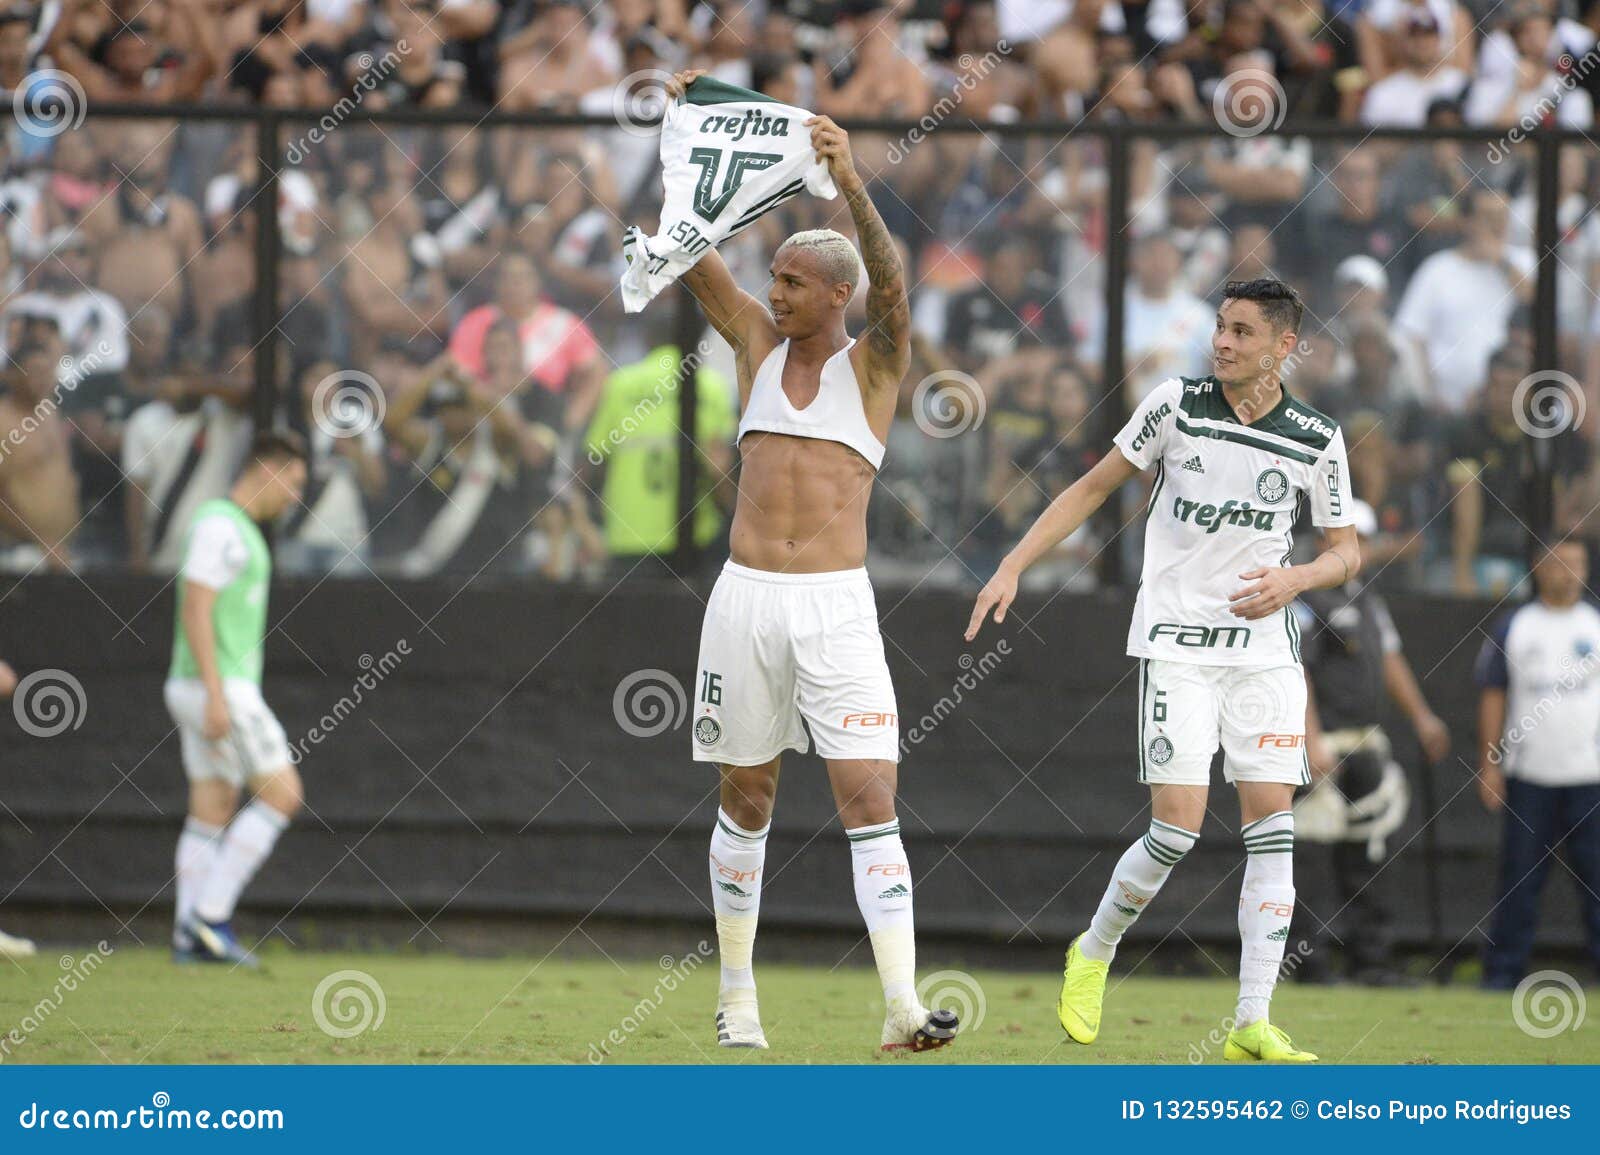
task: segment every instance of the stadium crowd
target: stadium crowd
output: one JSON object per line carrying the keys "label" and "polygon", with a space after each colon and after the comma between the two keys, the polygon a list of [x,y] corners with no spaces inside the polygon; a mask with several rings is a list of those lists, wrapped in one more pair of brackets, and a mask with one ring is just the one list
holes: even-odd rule
{"label": "stadium crowd", "polygon": [[[950,586],[976,582],[1049,499],[1093,464],[1120,412],[1167,376],[1204,374],[1221,283],[1272,272],[1303,288],[1309,314],[1287,384],[1345,425],[1355,489],[1377,512],[1370,569],[1379,582],[1469,593],[1502,591],[1524,574],[1526,420],[1517,386],[1537,369],[1570,373],[1600,417],[1600,152],[1574,144],[1561,153],[1558,367],[1533,364],[1535,174],[1526,135],[1534,126],[1592,127],[1600,1],[1298,0],[696,2],[692,0],[53,0],[0,6],[0,81],[18,109],[3,146],[0,312],[0,566],[173,568],[189,510],[225,490],[253,430],[258,172],[254,128],[242,121],[95,115],[105,104],[268,105],[323,113],[285,122],[276,190],[279,396],[314,454],[306,502],[275,528],[284,567],[299,573],[625,575],[676,545],[678,450],[671,305],[625,318],[616,290],[624,225],[652,222],[661,194],[654,137],[639,124],[669,70],[687,66],[836,117],[922,118],[906,136],[853,132],[857,161],[911,271],[916,353],[872,511],[875,571]],[[731,356],[710,333],[697,351],[703,501],[692,532],[710,552],[724,547],[737,412]],[[1594,416],[1555,442],[1559,526],[1600,545],[1600,465]],[[793,230],[852,226],[841,203],[800,197],[760,220],[723,251],[741,284],[761,296],[771,251]],[[1130,146],[1125,236],[1108,236],[1108,143],[1072,125],[1209,125],[1205,136],[1136,137]],[[1123,397],[1107,397],[1103,374],[1107,248],[1128,245]],[[1037,581],[1092,586],[1101,550],[1138,548],[1115,524],[1079,534]],[[343,122],[357,109],[478,109],[466,125]],[[1476,128],[1481,141],[1367,138],[1367,125]],[[493,112],[590,113],[600,126],[553,128],[483,122]],[[1307,138],[1262,130],[1283,117],[1348,124],[1347,136]],[[1007,134],[1017,119],[1061,121],[1058,134]],[[88,102],[82,126],[62,128],[75,100]]]}

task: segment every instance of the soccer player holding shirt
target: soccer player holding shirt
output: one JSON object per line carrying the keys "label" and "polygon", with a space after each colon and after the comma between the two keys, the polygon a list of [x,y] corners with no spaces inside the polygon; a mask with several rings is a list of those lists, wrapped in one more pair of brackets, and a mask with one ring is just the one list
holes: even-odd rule
{"label": "soccer player holding shirt", "polygon": [[[1294,904],[1292,794],[1309,777],[1305,751],[1306,691],[1291,603],[1303,591],[1340,586],[1360,570],[1343,439],[1337,424],[1283,389],[1280,366],[1295,351],[1303,304],[1293,289],[1274,279],[1227,283],[1212,335],[1213,375],[1168,379],[1142,401],[1105,458],[1052,502],[980,592],[965,637],[972,640],[991,611],[1002,622],[1024,570],[1080,527],[1122,485],[1152,465],[1157,472],[1147,513],[1143,572],[1129,633],[1128,654],[1139,659],[1139,780],[1150,785],[1153,816],[1149,832],[1121,856],[1091,924],[1069,947],[1057,1015],[1071,1039],[1088,1045],[1098,1037],[1107,973],[1118,943],[1199,836],[1208,797],[1210,764],[1219,743],[1225,752],[1224,777],[1238,788],[1247,861],[1240,898],[1240,995],[1223,1055],[1230,1060],[1315,1061],[1268,1020],[1268,1006],[1282,961]],[[1329,547],[1309,564],[1291,566],[1292,524],[1306,499]]]}
{"label": "soccer player holding shirt", "polygon": [[[298,434],[270,430],[256,436],[245,466],[227,498],[204,502],[195,512],[180,573],[173,655],[165,690],[166,705],[180,732],[183,764],[190,783],[188,815],[177,846],[174,956],[180,960],[256,964],[233,935],[230,924],[235,905],[301,804],[301,785],[283,729],[260,694],[271,561],[269,550],[256,522],[269,521],[300,499],[306,476],[306,447]],[[241,787],[250,786],[252,799],[240,810]]]}

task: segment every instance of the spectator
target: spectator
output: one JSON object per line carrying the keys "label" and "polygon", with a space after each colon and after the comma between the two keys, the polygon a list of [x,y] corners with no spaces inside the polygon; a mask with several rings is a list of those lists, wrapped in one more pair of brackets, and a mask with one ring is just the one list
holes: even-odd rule
{"label": "spectator", "polygon": [[490,326],[501,316],[513,320],[522,343],[523,367],[537,387],[563,399],[565,406],[557,427],[564,431],[580,429],[593,411],[603,373],[601,352],[591,329],[575,315],[544,298],[541,279],[533,258],[514,251],[501,257],[496,270],[494,302],[466,313],[450,336],[450,350],[456,362],[469,372],[481,376],[484,370],[483,339]]}
{"label": "spectator", "polygon": [[[661,339],[642,360],[608,374],[585,438],[584,456],[601,478],[588,486],[598,490],[611,579],[619,580],[643,568],[645,574],[670,571],[671,557],[678,545],[678,507],[677,484],[679,452],[677,377],[681,355],[675,346]],[[731,496],[737,416],[734,406],[734,386],[720,374],[704,366],[695,367],[697,398],[695,441],[701,460],[692,531],[695,544],[705,550],[723,539],[726,504]],[[652,303],[652,310],[670,319],[670,298]]]}
{"label": "spectator", "polygon": [[137,15],[126,21],[114,15],[99,41],[87,47],[76,41],[73,34],[81,28],[76,16],[82,11],[98,4],[98,0],[66,0],[53,28],[46,50],[60,68],[79,82],[89,103],[167,103],[199,100],[208,79],[221,70],[219,26],[198,0],[170,0],[169,36],[164,36]]}
{"label": "spectator", "polygon": [[948,301],[943,340],[960,365],[974,373],[983,363],[1012,355],[1020,350],[1042,346],[1065,350],[1073,344],[1071,332],[1057,288],[1037,265],[1037,244],[1015,236],[1002,242],[990,259],[986,276],[976,285]]}
{"label": "spectator", "polygon": [[1424,123],[1430,104],[1441,98],[1460,100],[1470,80],[1470,75],[1461,68],[1448,62],[1441,40],[1441,26],[1436,15],[1425,7],[1417,7],[1406,17],[1400,65],[1368,88],[1362,104],[1361,122],[1369,126],[1419,126]]}
{"label": "spectator", "polygon": [[[384,440],[378,424],[370,419],[379,401],[371,397],[366,407],[354,403],[347,408],[331,403],[332,388],[343,390],[362,388],[331,361],[318,360],[310,362],[299,374],[298,432],[304,434],[308,451],[306,484],[299,500],[280,520],[277,539],[280,564],[286,573],[349,575],[369,572],[367,502],[379,496],[386,486]],[[318,397],[318,388],[325,382],[335,382]]]}
{"label": "spectator", "polygon": [[1332,194],[1319,209],[1309,206],[1303,217],[1306,243],[1300,248],[1312,256],[1301,265],[1302,275],[1320,273],[1352,256],[1367,256],[1385,265],[1395,258],[1410,238],[1410,232],[1391,212],[1383,194],[1380,151],[1363,144],[1349,149],[1337,160],[1328,174]]}
{"label": "spectator", "polygon": [[368,198],[375,223],[352,247],[350,261],[345,264],[344,299],[352,320],[352,352],[358,363],[369,359],[385,338],[428,345],[440,339],[447,328],[449,295],[441,268],[419,259],[413,242],[425,233],[421,211],[412,193],[402,181],[393,178],[375,188]]}
{"label": "spectator", "polygon": [[58,382],[73,389],[90,375],[119,373],[128,361],[127,313],[116,299],[92,286],[98,283],[95,255],[81,232],[64,235],[53,252],[34,271],[35,290],[7,298],[0,316],[0,358],[13,346],[10,329],[27,318],[46,320],[59,334],[67,350],[57,368]]}
{"label": "spectator", "polygon": [[1451,489],[1451,587],[1459,594],[1489,593],[1503,596],[1527,575],[1521,561],[1527,527],[1516,511],[1526,484],[1524,470],[1526,435],[1517,419],[1515,395],[1519,383],[1532,371],[1529,357],[1520,351],[1504,348],[1490,357],[1488,386],[1481,395],[1474,412],[1460,416],[1446,433],[1447,479]]}
{"label": "spectator", "polygon": [[1600,969],[1600,669],[1600,610],[1582,598],[1589,571],[1586,552],[1579,543],[1563,539],[1543,550],[1533,569],[1536,598],[1502,615],[1479,653],[1477,667],[1481,751],[1477,779],[1479,797],[1491,814],[1503,813],[1500,877],[1484,965],[1483,986],[1497,990],[1511,990],[1523,979],[1535,941],[1541,892],[1553,858],[1563,851],[1577,882],[1591,965]]}
{"label": "spectator", "polygon": [[[397,472],[403,495],[385,521],[379,569],[414,578],[452,572],[473,579],[486,572],[514,572],[522,560],[522,542],[534,509],[530,473],[522,467],[522,456],[530,434],[516,407],[446,350],[419,371],[406,376],[389,400],[383,428],[404,454],[405,468]],[[492,359],[514,343],[486,333],[482,353]]]}
{"label": "spectator", "polygon": [[0,403],[0,561],[5,568],[32,571],[42,564],[52,569],[67,569],[71,563],[69,541],[79,522],[79,487],[72,469],[67,425],[59,412],[56,371],[63,347],[52,326],[46,325],[27,343],[17,348],[3,374],[6,390]]}
{"label": "spectator", "polygon": [[[1126,293],[1124,351],[1129,405],[1135,405],[1162,381],[1177,375],[1198,376],[1207,372],[1210,362],[1210,340],[1215,310],[1178,284],[1179,258],[1176,246],[1165,235],[1155,234],[1135,241],[1130,264],[1131,279]],[[1091,327],[1092,336],[1081,356],[1090,365],[1100,360],[1103,336],[1099,325]]]}
{"label": "spectator", "polygon": [[118,175],[114,195],[97,200],[82,216],[81,230],[98,255],[98,288],[116,298],[132,315],[153,302],[178,319],[187,315],[189,270],[205,244],[201,220],[194,203],[169,187],[177,141],[170,127],[152,122],[124,122],[115,136],[107,137],[109,160]]}
{"label": "spectator", "polygon": [[[1422,260],[1461,239],[1466,212],[1462,202],[1474,183],[1474,172],[1465,155],[1466,145],[1460,140],[1440,139],[1407,148],[1394,163],[1389,182],[1404,220],[1407,241],[1394,266],[1396,276],[1407,279]],[[1460,104],[1451,98],[1437,98],[1427,107],[1426,128],[1460,128],[1464,122]]]}
{"label": "spectator", "polygon": [[1372,411],[1359,410],[1339,419],[1349,442],[1348,456],[1352,491],[1360,494],[1375,516],[1373,532],[1363,535],[1363,568],[1371,585],[1416,586],[1425,545],[1414,488],[1402,475],[1404,445],[1397,445],[1382,417]]}
{"label": "spectator", "polygon": [[1530,251],[1507,244],[1508,208],[1498,193],[1479,186],[1461,201],[1466,218],[1462,243],[1425,259],[1408,285],[1395,317],[1400,334],[1417,345],[1425,372],[1424,395],[1429,406],[1450,414],[1463,411],[1484,383],[1490,353],[1507,339],[1507,324],[1518,302],[1532,301],[1534,260]]}
{"label": "spectator", "polygon": [[122,469],[126,481],[125,520],[131,568],[172,574],[183,558],[184,537],[196,506],[226,494],[248,449],[254,425],[245,411],[253,388],[236,377],[237,368],[250,364],[250,350],[241,319],[235,314],[219,320],[219,362],[233,368],[221,374],[190,365],[165,378],[156,366],[141,370],[134,386],[150,397],[129,417],[123,438]]}
{"label": "spectator", "polygon": [[[840,119],[852,117],[892,117],[913,120],[920,118],[932,103],[928,79],[901,45],[902,27],[894,8],[883,0],[847,0],[841,6],[841,38],[847,50],[844,59],[832,67],[820,59],[813,65],[814,111]],[[713,41],[724,37],[725,21],[720,20]],[[861,142],[870,147],[870,138]]]}
{"label": "spectator", "polygon": [[1466,76],[1471,75],[1476,30],[1471,15],[1457,0],[1369,0],[1357,17],[1355,25],[1361,65],[1370,82],[1379,82],[1407,66],[1411,50],[1410,37],[1414,28],[1431,25],[1440,41],[1440,58],[1451,68]]}
{"label": "spectator", "polygon": [[1593,48],[1593,36],[1573,37],[1570,20],[1557,34],[1557,23],[1550,10],[1536,2],[1516,5],[1505,30],[1498,30],[1485,40],[1479,59],[1477,77],[1466,102],[1466,117],[1471,124],[1504,127],[1515,125],[1587,129],[1593,125],[1594,106],[1590,93],[1569,80],[1575,62]]}

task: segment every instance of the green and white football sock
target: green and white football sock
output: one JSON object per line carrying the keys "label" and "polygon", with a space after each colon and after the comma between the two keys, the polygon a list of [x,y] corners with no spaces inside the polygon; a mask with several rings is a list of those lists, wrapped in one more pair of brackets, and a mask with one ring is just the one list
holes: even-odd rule
{"label": "green and white football sock", "polygon": [[1126,851],[1118,862],[1087,933],[1078,938],[1078,949],[1085,957],[1102,962],[1111,963],[1121,938],[1165,882],[1172,870],[1197,841],[1199,834],[1152,818],[1149,832]]}
{"label": "green and white football sock", "polygon": [[854,885],[857,901],[868,931],[888,1008],[892,1011],[916,1008],[915,977],[915,949],[912,880],[897,818],[888,822],[845,830],[851,845]]}
{"label": "green and white football sock", "polygon": [[756,831],[744,830],[727,813],[720,808],[710,844],[710,876],[719,945],[722,990],[755,989],[752,959],[757,927],[766,844],[770,823]]}
{"label": "green and white football sock", "polygon": [[1235,1030],[1268,1018],[1268,1008],[1283,961],[1295,899],[1293,873],[1294,821],[1292,811],[1280,811],[1244,826],[1242,833],[1247,853],[1247,862],[1242,886],[1238,922],[1241,939],[1240,992],[1235,1015]]}

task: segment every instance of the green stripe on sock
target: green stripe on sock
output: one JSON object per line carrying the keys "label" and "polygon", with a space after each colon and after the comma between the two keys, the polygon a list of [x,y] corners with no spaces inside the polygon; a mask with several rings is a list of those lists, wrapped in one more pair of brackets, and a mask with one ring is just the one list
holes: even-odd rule
{"label": "green stripe on sock", "polygon": [[1146,834],[1146,840],[1166,853],[1174,858],[1174,860],[1181,858],[1184,855],[1185,851],[1170,846],[1156,839],[1153,836]]}
{"label": "green stripe on sock", "polygon": [[1241,834],[1247,834],[1256,827],[1272,819],[1293,813],[1287,810],[1273,813],[1247,824],[1241,828]]}
{"label": "green stripe on sock", "polygon": [[1161,864],[1171,866],[1176,864],[1181,857],[1163,849],[1159,849],[1157,845],[1146,835],[1142,841],[1147,854]]}
{"label": "green stripe on sock", "polygon": [[870,840],[890,835],[898,834],[900,830],[897,822],[887,829],[859,834],[852,834],[847,831],[847,836],[851,842],[857,842]]}
{"label": "green stripe on sock", "polygon": [[759,842],[765,839],[767,833],[753,834],[745,832],[730,825],[719,817],[718,826],[731,836],[749,842]]}

